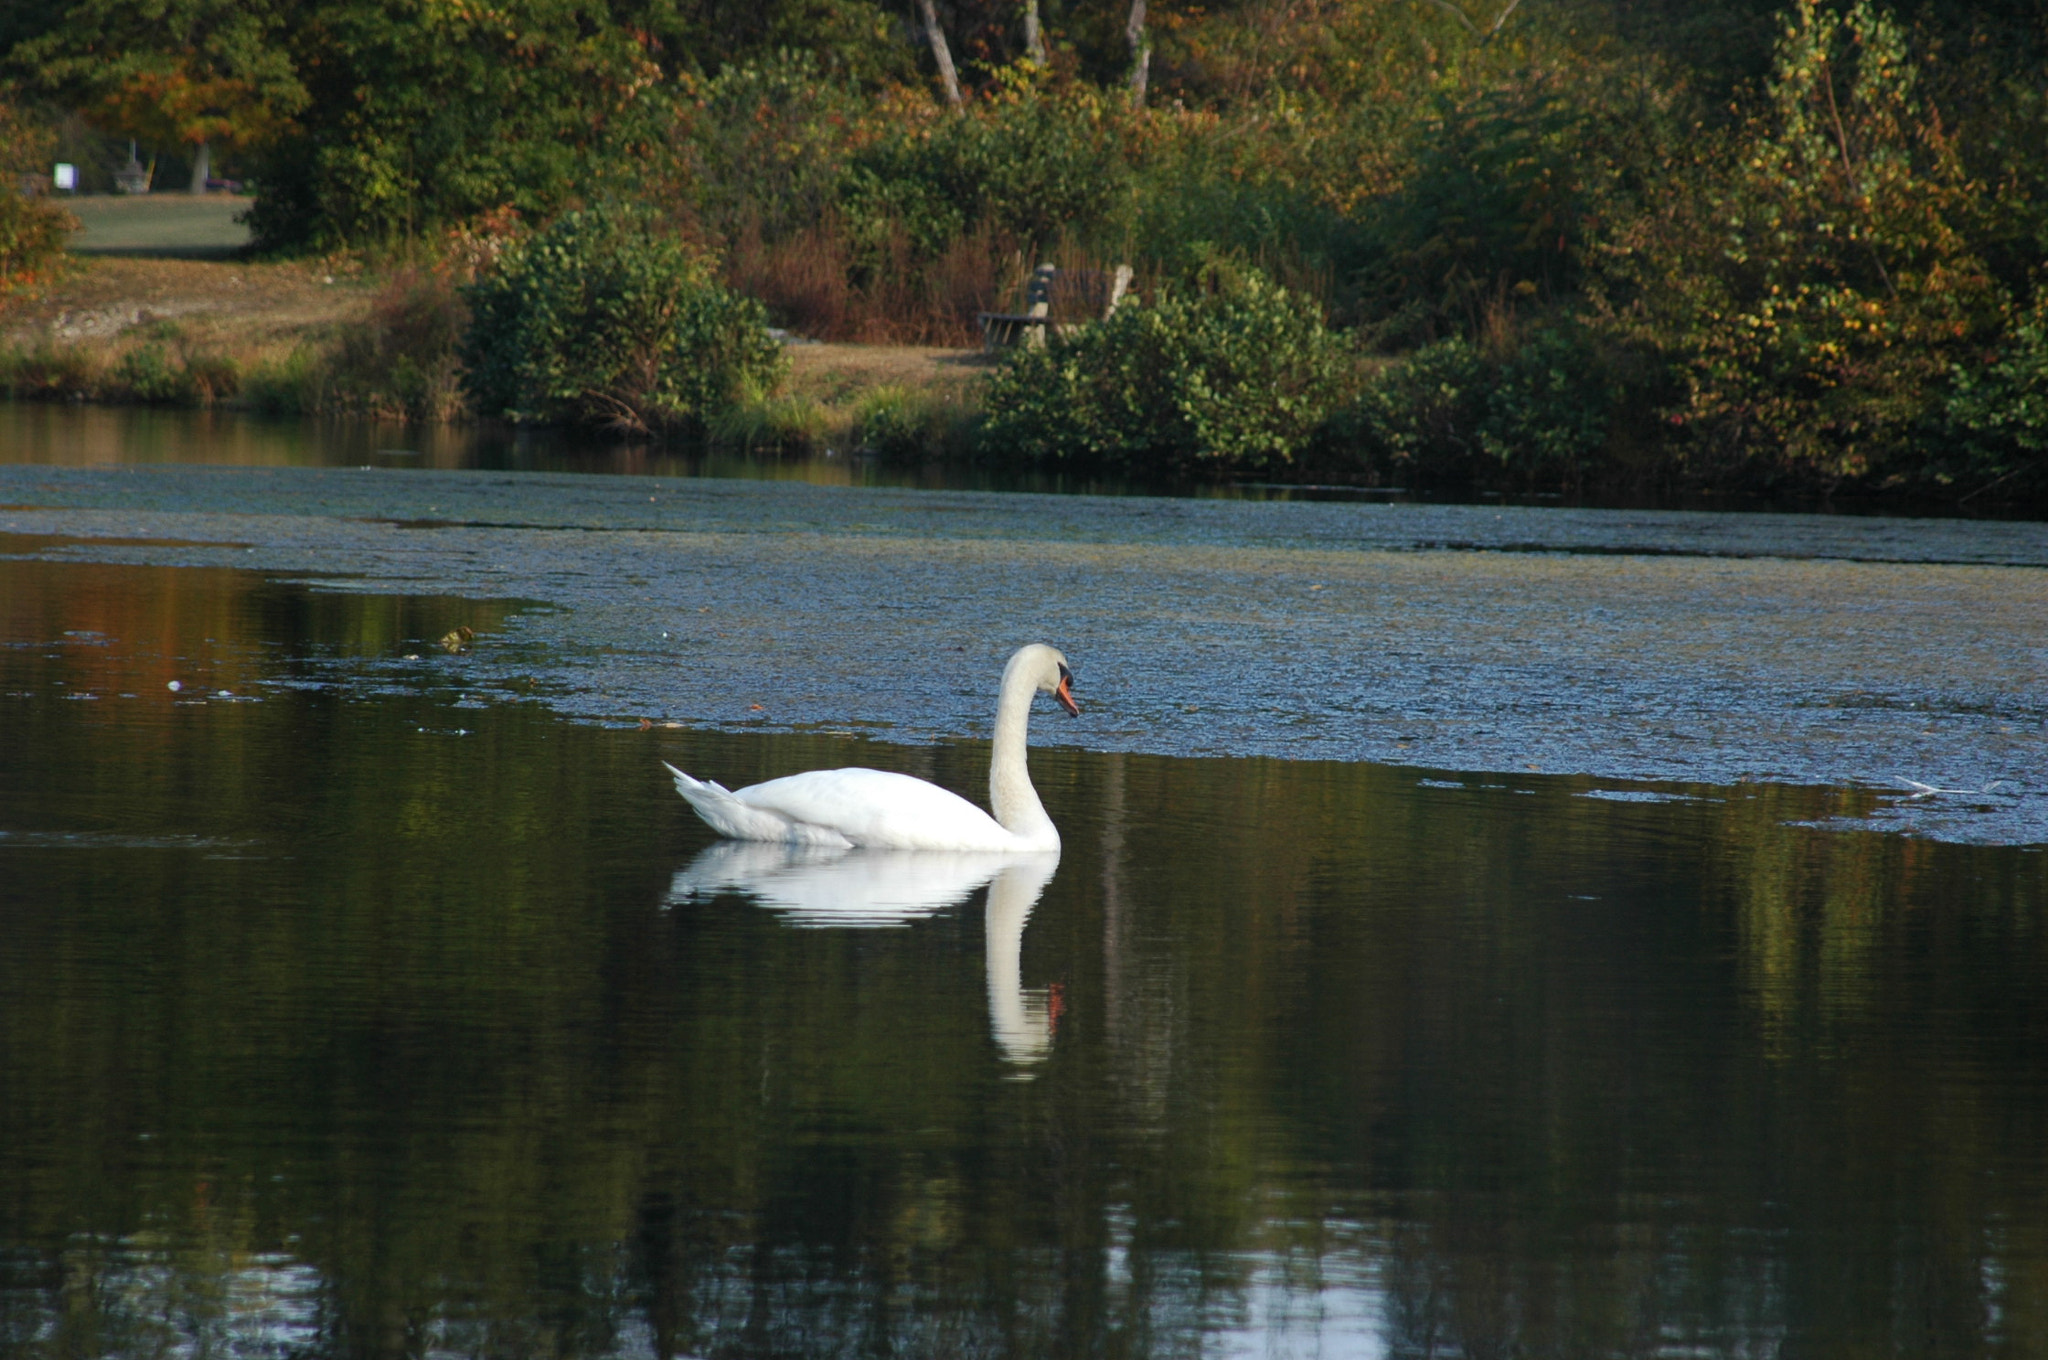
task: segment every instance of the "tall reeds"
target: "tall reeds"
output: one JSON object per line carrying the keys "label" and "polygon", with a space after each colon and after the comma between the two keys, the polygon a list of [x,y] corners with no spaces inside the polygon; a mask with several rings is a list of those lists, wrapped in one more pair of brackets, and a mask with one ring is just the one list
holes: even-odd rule
{"label": "tall reeds", "polygon": [[832,215],[781,240],[765,241],[756,222],[744,227],[727,253],[723,272],[730,287],[761,300],[780,325],[808,338],[853,343],[970,346],[980,341],[979,314],[1012,307],[1029,267],[1020,240],[986,223],[947,240],[936,253],[919,252],[907,231],[897,228],[870,242],[857,240],[842,218]]}

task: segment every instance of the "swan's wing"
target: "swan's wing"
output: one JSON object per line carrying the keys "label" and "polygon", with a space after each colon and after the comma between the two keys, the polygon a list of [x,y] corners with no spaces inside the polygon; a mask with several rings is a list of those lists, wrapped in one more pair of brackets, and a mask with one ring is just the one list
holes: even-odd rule
{"label": "swan's wing", "polygon": [[779,816],[798,826],[831,831],[856,847],[880,849],[972,851],[1015,849],[1016,839],[983,810],[947,790],[908,775],[854,767],[797,774],[751,786],[729,795],[748,807]]}
{"label": "swan's wing", "polygon": [[713,781],[700,781],[663,761],[674,778],[676,790],[693,808],[705,823],[721,835],[735,840],[807,844],[845,849],[853,842],[827,828],[803,825],[774,809],[744,802],[745,789],[738,796]]}
{"label": "swan's wing", "polygon": [[885,926],[905,924],[962,902],[1012,861],[1001,854],[867,850],[835,851],[806,846],[728,841],[712,846],[674,876],[669,901],[676,904],[708,892],[736,889],[782,915],[788,924],[803,926]]}

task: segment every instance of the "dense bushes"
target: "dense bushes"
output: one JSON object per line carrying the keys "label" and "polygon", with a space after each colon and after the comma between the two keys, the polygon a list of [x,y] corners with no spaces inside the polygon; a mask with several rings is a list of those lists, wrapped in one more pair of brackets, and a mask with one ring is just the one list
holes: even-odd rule
{"label": "dense bushes", "polygon": [[0,347],[0,392],[9,397],[42,400],[94,400],[151,405],[208,406],[239,396],[243,386],[243,370],[234,360],[192,340],[175,322],[159,322],[145,328],[126,348],[111,354],[44,341],[33,345]]}
{"label": "dense bushes", "polygon": [[1338,456],[1379,481],[1420,490],[1467,491],[1478,488],[1524,491],[1580,490],[1613,472],[1612,443],[1625,389],[1583,330],[1561,323],[1490,350],[1458,336],[1428,345],[1372,377],[1350,405],[1336,413],[1322,437]]}
{"label": "dense bushes", "polygon": [[467,388],[478,411],[514,420],[603,424],[634,430],[701,429],[722,410],[776,382],[787,363],[758,303],[730,292],[711,277],[710,262],[641,214],[591,210],[568,213],[545,231],[512,246],[467,294],[473,318],[463,346]]}
{"label": "dense bushes", "polygon": [[1558,296],[1573,285],[1586,217],[1587,111],[1557,91],[1533,83],[1480,91],[1468,100],[1439,99],[1437,111],[1418,128],[1413,167],[1400,186],[1362,211],[1369,258],[1359,274],[1368,305],[1390,338],[1423,337],[1476,329],[1488,310],[1508,300]]}
{"label": "dense bushes", "polygon": [[1968,477],[1980,489],[2048,469],[2048,309],[2039,303],[2015,322],[2001,349],[1983,363],[1959,363],[1952,369],[1934,441],[1941,454],[1933,461],[1932,473],[1948,483]]}
{"label": "dense bushes", "polygon": [[492,6],[359,4],[358,0],[283,0],[277,42],[304,89],[304,108],[277,132],[257,163],[258,198],[250,222],[263,246],[293,249],[377,246],[430,239],[446,226],[508,206],[533,216],[549,216],[588,185],[594,171],[646,135],[644,121],[658,116],[645,49],[653,13],[632,21],[616,7],[543,0],[501,0]]}
{"label": "dense bushes", "polygon": [[972,114],[886,130],[853,157],[839,188],[841,208],[856,239],[882,239],[901,231],[926,255],[973,227],[986,225],[1020,240],[1048,243],[1070,224],[1099,223],[1122,194],[1128,173],[1118,125],[1107,103],[1082,92],[1042,93],[1026,85],[980,106]]}
{"label": "dense bushes", "polygon": [[1663,354],[1683,391],[1668,413],[1679,435],[1673,449],[1696,477],[1717,481],[1824,486],[1855,479],[1913,481],[1938,471],[1915,446],[1940,411],[1949,373],[1977,361],[2003,323],[2001,291],[1972,246],[1974,199],[1952,131],[1919,99],[1903,28],[1865,0],[1838,13],[1811,0],[1798,0],[1781,41],[1767,104],[1753,124],[1671,175],[1662,207],[1618,227],[1602,270],[1611,324]]}
{"label": "dense bushes", "polygon": [[29,198],[9,191],[0,183],[0,301],[13,291],[31,284],[47,275],[64,249],[76,221],[68,212],[47,198]]}
{"label": "dense bushes", "polygon": [[993,456],[1157,475],[1184,475],[1202,470],[1275,469],[1291,464],[1353,384],[1357,363],[1351,345],[1326,327],[1317,304],[1248,269],[1211,268],[1196,287],[1163,289],[1152,301],[1128,304],[1107,320],[1035,348],[1014,349],[988,386],[984,446]]}
{"label": "dense bushes", "polygon": [[375,299],[367,320],[344,328],[330,351],[305,367],[308,384],[301,402],[306,409],[329,413],[421,420],[444,420],[462,413],[463,399],[460,348],[468,323],[468,310],[448,270],[401,270]]}
{"label": "dense bushes", "polygon": [[44,170],[55,139],[47,130],[36,127],[12,105],[0,99],[0,305],[13,292],[45,276],[63,251],[76,220],[48,197],[29,198],[18,191],[13,181],[19,175]]}
{"label": "dense bushes", "polygon": [[689,85],[670,138],[656,158],[657,196],[694,222],[702,238],[723,248],[725,280],[768,304],[778,322],[817,338],[879,342],[972,343],[980,311],[997,309],[1022,278],[1025,262],[1069,237],[1096,240],[1125,197],[1128,127],[1113,106],[1082,88],[1048,89],[1019,73],[1002,90],[956,114],[903,98],[877,103],[807,53],[786,52],[729,67],[713,79]]}
{"label": "dense bushes", "polygon": [[[943,6],[969,92],[957,108],[935,97],[920,36],[870,0],[652,9],[521,0],[490,10],[285,0],[298,22],[273,27],[314,100],[265,158],[259,228],[272,241],[366,244],[437,241],[449,224],[492,214],[544,225],[574,202],[634,202],[676,228],[673,240],[628,213],[568,214],[476,286],[466,392],[486,414],[701,430],[752,448],[842,439],[895,456],[966,443],[971,419],[880,398],[847,429],[825,400],[769,392],[777,361],[761,316],[824,340],[972,344],[977,312],[1014,310],[1032,266],[1135,266],[1149,300],[1104,326],[1011,358],[989,384],[985,456],[1179,476],[1250,469],[1451,489],[1883,490],[1956,499],[1988,486],[2045,488],[2043,262],[2048,246],[2048,103],[2038,9],[2001,0],[1745,0],[1708,8],[1661,0],[1514,7],[1485,40],[1447,6],[1382,0],[1180,9],[1155,29],[1150,103],[1129,100],[1123,10],[1053,8],[1049,60],[1020,62],[1013,9]],[[325,403],[399,390],[413,414],[446,408],[455,356],[432,310],[383,314],[326,363]]]}

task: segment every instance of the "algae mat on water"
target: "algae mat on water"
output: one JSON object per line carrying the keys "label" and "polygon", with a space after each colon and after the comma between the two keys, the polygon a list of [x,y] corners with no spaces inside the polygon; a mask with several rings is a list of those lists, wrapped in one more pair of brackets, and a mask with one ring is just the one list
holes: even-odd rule
{"label": "algae mat on water", "polygon": [[1075,660],[1091,715],[1045,737],[1102,751],[1378,761],[1438,771],[1568,774],[1612,781],[1849,785],[1887,794],[1872,811],[1881,822],[1949,838],[2026,843],[2048,838],[2048,526],[2029,523],[1027,496],[691,479],[317,469],[0,468],[0,525],[45,558],[250,567],[343,589],[423,591],[527,602],[460,661],[478,684],[530,683],[566,714],[706,729],[843,730],[922,741],[983,735],[992,675],[1011,645],[1052,639]]}

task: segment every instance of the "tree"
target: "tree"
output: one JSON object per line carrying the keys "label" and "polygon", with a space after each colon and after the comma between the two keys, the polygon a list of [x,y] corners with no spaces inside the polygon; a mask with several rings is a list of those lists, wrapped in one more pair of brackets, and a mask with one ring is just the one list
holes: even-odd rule
{"label": "tree", "polygon": [[1129,81],[1130,101],[1133,107],[1142,107],[1146,98],[1152,49],[1146,29],[1147,7],[1146,0],[1131,0],[1125,31],[1125,36],[1131,58]]}
{"label": "tree", "polygon": [[283,42],[287,25],[286,0],[76,0],[48,30],[18,46],[12,62],[33,69],[46,91],[72,98],[106,129],[153,143],[188,146],[193,157],[192,192],[204,193],[214,146],[259,147],[274,138],[307,102],[307,91]]}
{"label": "tree", "polygon": [[1501,30],[1507,20],[1519,6],[1522,0],[1508,0],[1492,22],[1483,28],[1459,5],[1450,0],[1433,0],[1438,7],[1447,11],[1456,17],[1469,33],[1479,38],[1482,43],[1490,42]]}
{"label": "tree", "polygon": [[1616,230],[1606,273],[1634,295],[1635,334],[1669,356],[1686,393],[1669,418],[1691,433],[1697,458],[1776,461],[1776,472],[1823,483],[1886,474],[1886,462],[1934,415],[1947,373],[1971,357],[2001,321],[2004,298],[1969,242],[1973,215],[1980,210],[1959,155],[1958,138],[1922,99],[1903,28],[1866,0],[1843,6],[1798,0],[1778,45],[1764,116],[1697,166],[1679,168],[1653,208]]}
{"label": "tree", "polygon": [[374,0],[321,0],[305,9],[292,40],[312,98],[263,166],[263,188],[250,221],[264,244],[327,245],[409,237],[510,206],[525,216],[548,215],[611,166],[631,163],[630,149],[657,135],[647,115],[664,107],[664,69],[657,57],[677,59],[670,44],[628,23],[629,10],[568,0],[500,0],[492,5],[393,5]]}
{"label": "tree", "polygon": [[957,107],[962,103],[962,95],[946,37],[935,8],[934,0],[917,0],[918,8],[948,104]]}

